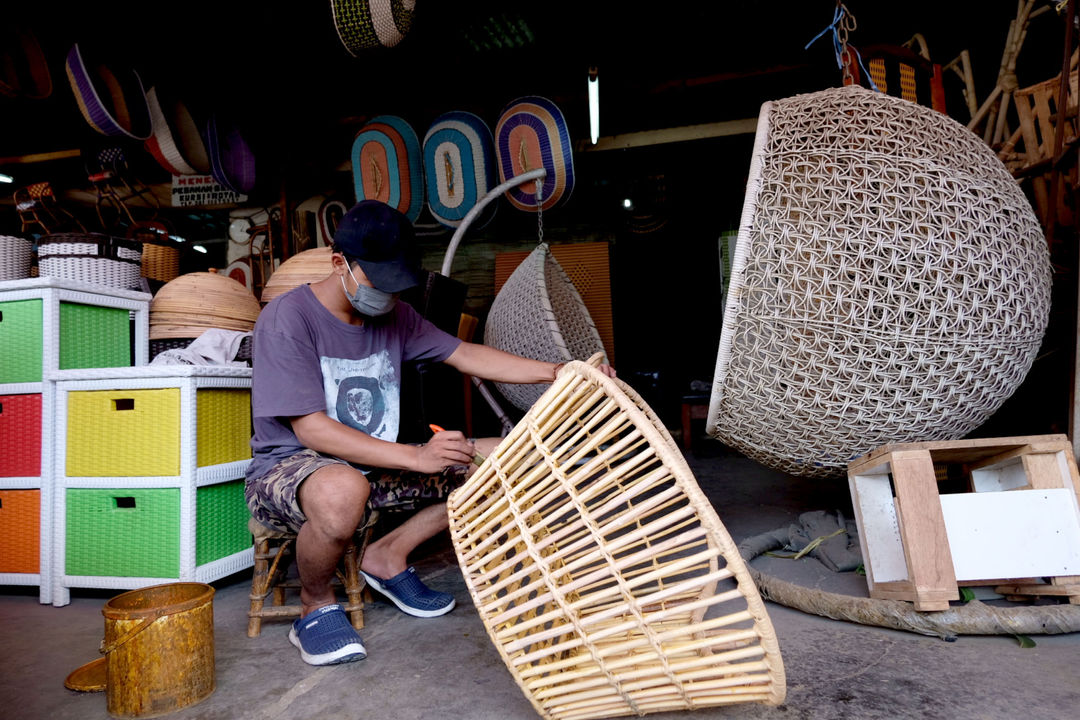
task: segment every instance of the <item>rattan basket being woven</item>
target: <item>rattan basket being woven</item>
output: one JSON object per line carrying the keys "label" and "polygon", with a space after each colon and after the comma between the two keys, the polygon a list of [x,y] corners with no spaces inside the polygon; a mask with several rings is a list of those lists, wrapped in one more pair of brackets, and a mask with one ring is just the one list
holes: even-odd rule
{"label": "rattan basket being woven", "polygon": [[331,256],[331,247],[319,247],[300,252],[283,262],[273,273],[263,289],[260,300],[264,304],[300,285],[320,281],[326,278],[331,272],[330,254]]}
{"label": "rattan basket being woven", "polygon": [[569,362],[552,385],[470,479],[448,498],[451,536],[468,587],[487,630],[513,676],[537,711],[545,718],[601,718],[753,702],[780,704],[785,696],[785,676],[778,644],[761,598],[733,542],[659,419],[630,387],[597,371],[598,355],[585,362]]}
{"label": "rattan basket being woven", "polygon": [[1051,307],[1051,266],[1044,233],[1020,187],[991,149],[971,131],[938,111],[854,85],[768,102],[761,109],[725,309],[708,420],[709,433],[765,465],[799,476],[842,477],[850,460],[886,443],[959,439],[983,423],[1022,383],[1040,347]]}
{"label": "rattan basket being woven", "polygon": [[[510,275],[493,302],[485,325],[484,343],[495,348],[534,359],[557,363],[585,359],[604,350],[603,342],[582,298],[546,243],[541,243]],[[548,385],[535,385],[496,383],[501,393],[520,410],[528,410],[546,389]]]}
{"label": "rattan basket being woven", "polygon": [[187,273],[167,282],[151,300],[149,316],[149,335],[151,340],[171,338],[195,338],[208,328],[212,328],[248,332],[252,331],[261,307],[252,293],[235,280],[212,271]]}
{"label": "rattan basket being woven", "polygon": [[0,281],[25,279],[29,277],[32,261],[33,245],[30,240],[14,236],[0,235]]}

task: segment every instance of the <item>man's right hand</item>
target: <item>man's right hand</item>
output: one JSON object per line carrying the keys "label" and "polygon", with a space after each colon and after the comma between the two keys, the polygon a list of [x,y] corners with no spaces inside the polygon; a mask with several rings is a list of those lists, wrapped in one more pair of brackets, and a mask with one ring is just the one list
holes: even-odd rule
{"label": "man's right hand", "polygon": [[423,473],[437,473],[450,466],[470,464],[475,453],[475,448],[460,431],[443,431],[435,433],[428,443],[417,448],[417,464],[416,471]]}

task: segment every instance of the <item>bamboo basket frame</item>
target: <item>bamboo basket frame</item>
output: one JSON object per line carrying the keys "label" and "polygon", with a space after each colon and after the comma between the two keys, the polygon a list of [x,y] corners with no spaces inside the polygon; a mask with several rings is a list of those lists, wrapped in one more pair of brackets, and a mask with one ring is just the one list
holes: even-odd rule
{"label": "bamboo basket frame", "polygon": [[570,361],[550,387],[469,480],[449,497],[450,533],[467,585],[491,639],[518,684],[542,718],[571,720],[690,709],[746,702],[781,703],[785,696],[785,676],[778,643],[762,600],[737,549],[658,417],[629,386],[598,371],[599,353],[587,362]]}

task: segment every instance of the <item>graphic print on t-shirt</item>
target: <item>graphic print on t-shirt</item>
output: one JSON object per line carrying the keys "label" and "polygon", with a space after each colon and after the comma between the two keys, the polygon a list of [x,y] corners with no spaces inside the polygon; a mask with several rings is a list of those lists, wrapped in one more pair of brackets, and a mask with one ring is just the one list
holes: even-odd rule
{"label": "graphic print on t-shirt", "polygon": [[328,416],[346,425],[387,441],[396,441],[399,429],[399,415],[400,383],[396,375],[389,352],[383,351],[362,359],[352,359],[321,357],[320,361]]}

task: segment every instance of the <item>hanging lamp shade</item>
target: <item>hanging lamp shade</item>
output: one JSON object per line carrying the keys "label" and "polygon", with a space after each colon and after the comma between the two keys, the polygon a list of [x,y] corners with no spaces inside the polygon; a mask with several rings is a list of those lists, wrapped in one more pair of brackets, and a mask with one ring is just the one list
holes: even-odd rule
{"label": "hanging lamp shade", "polygon": [[210,174],[211,164],[202,134],[188,107],[177,97],[161,86],[154,86],[146,93],[152,120],[152,136],[145,141],[144,147],[166,171],[173,175],[187,175]]}
{"label": "hanging lamp shade", "polygon": [[[494,135],[500,183],[529,171],[544,168],[548,172],[541,185],[542,209],[546,210],[566,202],[572,193],[575,181],[572,148],[566,121],[560,109],[548,99],[536,96],[526,96],[513,101],[503,110],[496,126]],[[541,208],[537,201],[535,183],[524,183],[507,191],[506,198],[519,210],[534,212]]]}
{"label": "hanging lamp shade", "polygon": [[[489,346],[532,359],[558,363],[586,359],[598,353],[604,358],[604,346],[596,327],[579,293],[546,244],[541,242],[512,273],[494,299],[485,324],[484,343]],[[547,384],[525,384],[495,383],[502,395],[521,410],[528,410],[547,388]]]}
{"label": "hanging lamp shade", "polygon": [[[426,133],[423,144],[424,173],[429,211],[438,222],[449,227],[458,227],[467,213],[497,184],[493,138],[490,130],[484,121],[474,114],[462,111],[451,111],[438,116]],[[474,223],[478,227],[483,227],[494,216],[497,204],[492,202]]]}
{"label": "hanging lamp shade", "polygon": [[982,424],[1021,384],[1034,360],[1047,326],[1051,304],[1051,265],[1045,236],[1023,192],[992,150],[966,127],[932,109],[855,85],[766,102],[761,108],[723,320],[708,419],[711,435],[763,464],[794,475],[825,478],[843,476],[849,460],[889,443],[959,439]]}
{"label": "hanging lamp shade", "polygon": [[379,200],[397,209],[413,222],[417,220],[423,207],[424,185],[421,145],[413,128],[403,118],[381,114],[361,128],[353,143],[351,157],[357,202],[368,199]]}
{"label": "hanging lamp shade", "polygon": [[65,66],[68,79],[84,119],[99,133],[109,136],[124,136],[140,140],[147,140],[152,135],[152,122],[144,88],[138,74],[134,69],[117,64],[107,65],[95,55],[93,50],[75,43],[67,55]]}
{"label": "hanging lamp shade", "polygon": [[330,0],[334,24],[340,40],[350,55],[356,56],[367,50],[383,47],[394,47],[403,40],[411,28],[415,6],[415,0]]}

